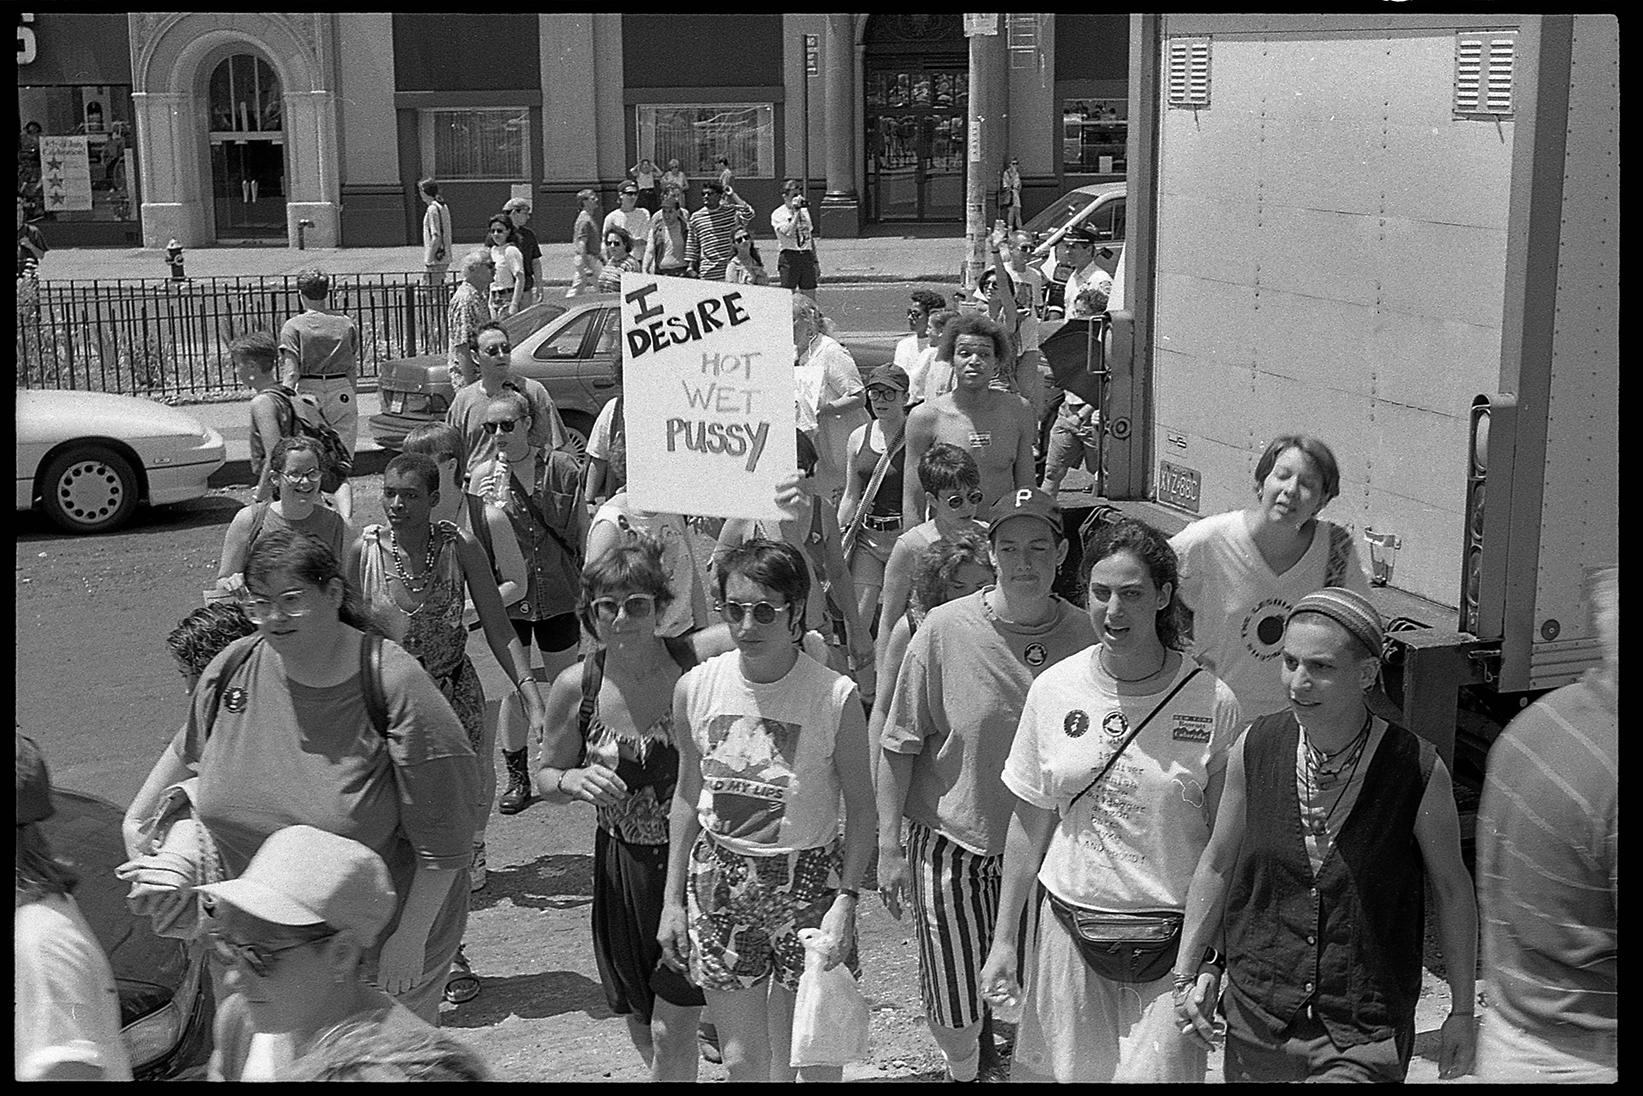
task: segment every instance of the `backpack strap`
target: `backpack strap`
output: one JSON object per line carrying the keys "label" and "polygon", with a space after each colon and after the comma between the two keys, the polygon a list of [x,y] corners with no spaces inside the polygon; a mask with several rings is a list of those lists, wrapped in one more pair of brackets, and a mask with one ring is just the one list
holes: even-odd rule
{"label": "backpack strap", "polygon": [[368,714],[380,737],[387,740],[389,728],[389,715],[382,674],[382,657],[383,641],[380,636],[368,632],[363,635],[360,652],[360,675],[363,695]]}
{"label": "backpack strap", "polygon": [[586,749],[592,721],[596,709],[604,672],[605,650],[601,647],[583,661],[581,696],[577,717],[579,744],[579,763],[586,760]]}
{"label": "backpack strap", "polygon": [[249,659],[255,649],[262,641],[260,634],[250,643],[245,645],[226,662],[216,681],[203,730],[203,741],[209,740],[224,697],[232,677]]}
{"label": "backpack strap", "polygon": [[684,672],[698,664],[698,656],[693,643],[688,635],[675,637],[663,637],[664,644],[669,654]]}

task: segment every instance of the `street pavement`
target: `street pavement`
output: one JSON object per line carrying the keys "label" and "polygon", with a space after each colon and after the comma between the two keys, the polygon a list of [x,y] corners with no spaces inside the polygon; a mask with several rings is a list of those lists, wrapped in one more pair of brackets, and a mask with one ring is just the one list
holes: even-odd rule
{"label": "street pavement", "polygon": [[[829,283],[906,281],[958,283],[964,258],[964,237],[957,231],[942,236],[880,234],[851,239],[818,239],[824,291]],[[242,277],[288,275],[311,265],[341,275],[398,274],[423,271],[421,246],[364,248],[312,248],[219,246],[184,249],[185,269],[190,277]],[[41,277],[46,280],[169,278],[164,249],[58,248],[50,251],[41,265]],[[544,282],[549,286],[568,286],[572,267],[570,243],[542,240]],[[768,234],[758,242],[768,270],[775,276],[777,253]],[[458,257],[480,243],[476,241],[456,247]],[[552,230],[532,223],[541,237]]]}

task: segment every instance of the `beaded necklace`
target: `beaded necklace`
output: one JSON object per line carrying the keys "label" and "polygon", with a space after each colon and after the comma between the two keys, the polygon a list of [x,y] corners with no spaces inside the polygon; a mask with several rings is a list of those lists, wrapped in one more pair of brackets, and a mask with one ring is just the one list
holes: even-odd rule
{"label": "beaded necklace", "polygon": [[[1365,752],[1373,717],[1366,713],[1364,726],[1351,742],[1333,754],[1328,754],[1313,745],[1302,727],[1305,762],[1302,772],[1307,798],[1306,824],[1313,836],[1322,839],[1328,836],[1330,823],[1347,795]],[[1341,788],[1326,812],[1310,804],[1321,798],[1328,788],[1333,787],[1339,780]],[[1342,758],[1339,766],[1332,770],[1327,767],[1327,762],[1336,757]]]}
{"label": "beaded necklace", "polygon": [[433,529],[430,525],[425,570],[420,581],[414,580],[407,570],[399,548],[396,532],[390,527],[390,548],[396,574],[407,592],[414,595],[423,593],[432,581],[437,548],[436,539]]}

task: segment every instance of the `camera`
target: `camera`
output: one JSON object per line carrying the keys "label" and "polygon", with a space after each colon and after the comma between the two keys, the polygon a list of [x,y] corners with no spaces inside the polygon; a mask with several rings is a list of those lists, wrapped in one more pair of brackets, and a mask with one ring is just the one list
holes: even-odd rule
{"label": "camera", "polygon": [[795,208],[805,208],[808,206],[808,202],[806,198],[800,195],[795,204]]}

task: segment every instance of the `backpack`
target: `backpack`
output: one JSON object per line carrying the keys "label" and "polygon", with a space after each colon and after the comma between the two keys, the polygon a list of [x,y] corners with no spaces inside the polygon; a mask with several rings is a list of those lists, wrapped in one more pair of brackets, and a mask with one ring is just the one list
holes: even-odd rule
{"label": "backpack", "polygon": [[296,406],[300,401],[306,409],[317,413],[317,408],[281,386],[269,390],[284,403],[286,413],[292,421],[292,435],[312,438],[319,442],[324,455],[320,488],[323,493],[334,494],[353,473],[354,456],[334,429],[322,419],[308,417]]}
{"label": "backpack", "polygon": [[[370,720],[381,738],[387,740],[389,725],[388,707],[382,680],[382,637],[367,632],[362,639],[360,658],[360,670],[365,704]],[[204,739],[208,741],[231,679],[249,659],[253,651],[264,639],[260,635],[227,660],[216,682],[204,726]]]}

